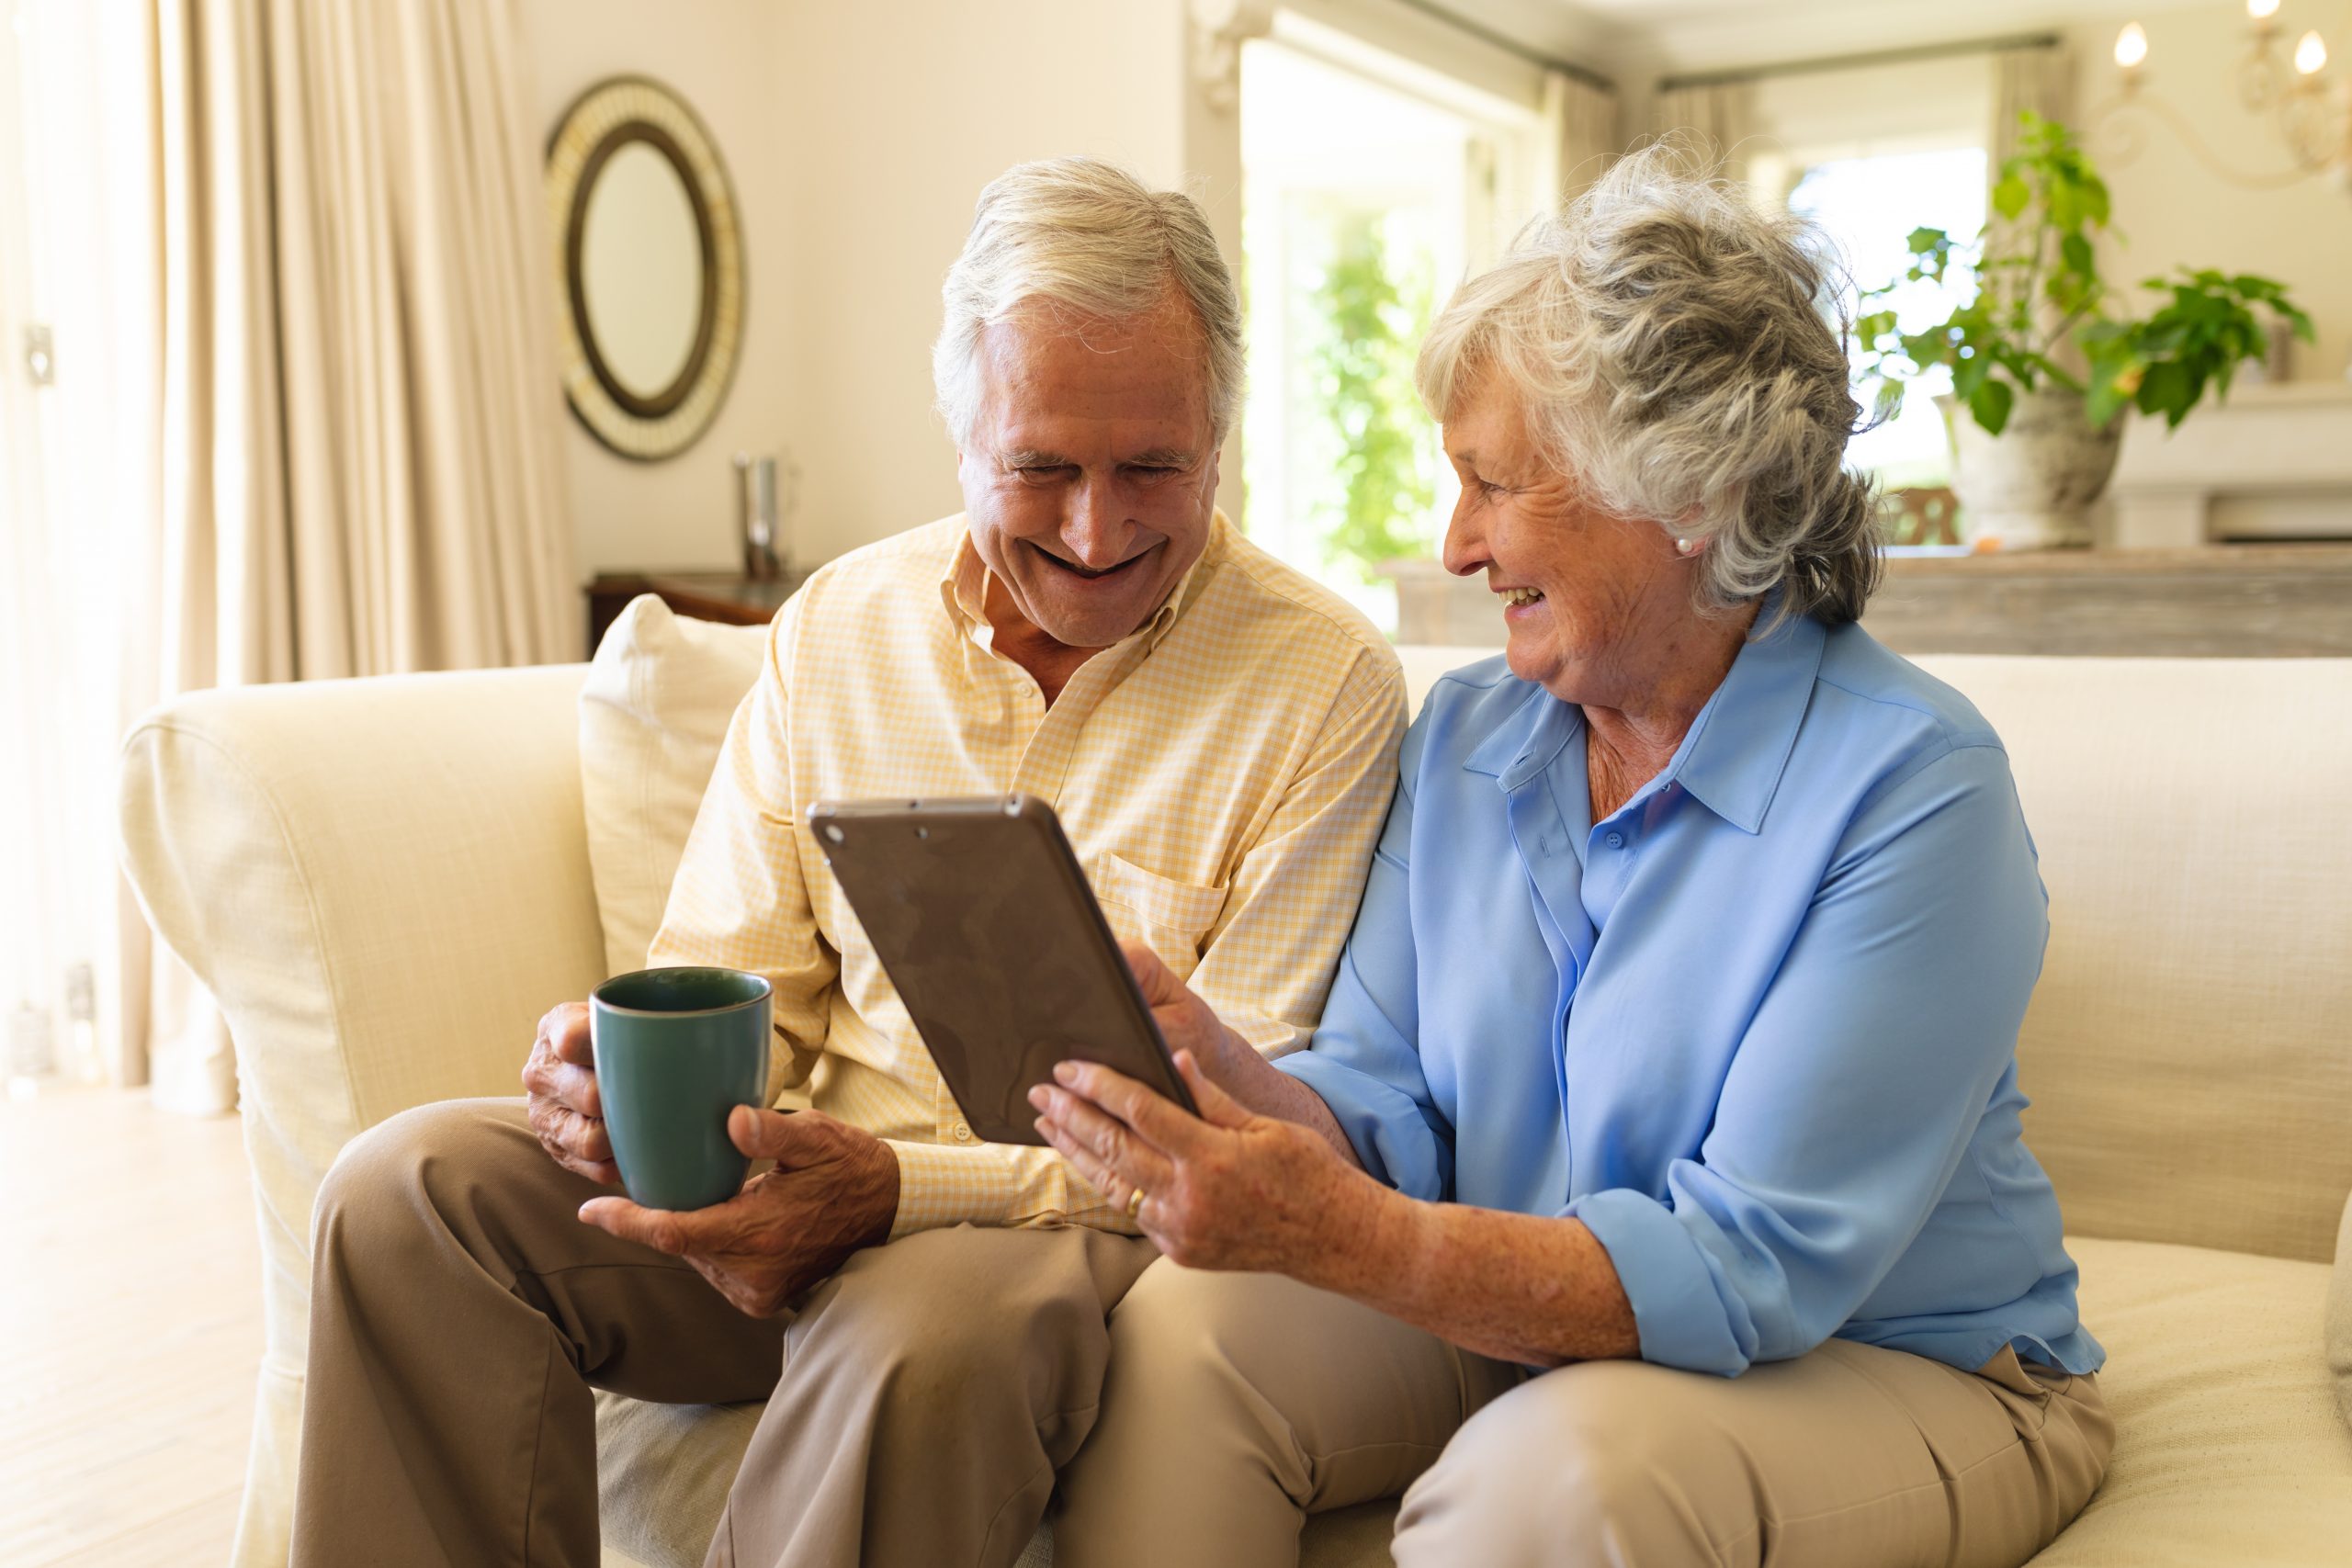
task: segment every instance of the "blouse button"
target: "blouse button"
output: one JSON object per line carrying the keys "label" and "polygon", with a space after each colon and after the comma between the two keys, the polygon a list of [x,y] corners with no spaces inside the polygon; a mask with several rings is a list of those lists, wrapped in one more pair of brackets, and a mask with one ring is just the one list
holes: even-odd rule
{"label": "blouse button", "polygon": [[960,1142],[969,1142],[973,1135],[972,1131],[967,1122],[959,1120],[952,1129],[955,1138]]}
{"label": "blouse button", "polygon": [[1606,835],[1605,840],[1606,846],[1613,851],[1623,848],[1624,839],[1622,832],[1612,830]]}

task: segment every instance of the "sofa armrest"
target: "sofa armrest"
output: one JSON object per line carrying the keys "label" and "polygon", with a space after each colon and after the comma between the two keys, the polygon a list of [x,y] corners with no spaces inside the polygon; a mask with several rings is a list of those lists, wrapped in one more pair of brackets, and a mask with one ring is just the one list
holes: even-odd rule
{"label": "sofa armrest", "polygon": [[583,997],[604,976],[603,945],[588,859],[579,773],[577,698],[584,665],[254,686],[187,694],[144,716],[125,740],[121,827],[126,870],[153,929],[218,999],[235,1047],[245,1144],[253,1169],[264,1259],[265,1353],[254,1452],[235,1556],[240,1563],[284,1562],[307,1328],[309,1234],[314,1193],[338,1150],[360,1131],[410,1106],[448,1097],[516,1093],[537,1018],[554,1002]]}
{"label": "sofa armrest", "polygon": [[452,1096],[513,1093],[537,1017],[556,1001],[582,996],[604,974],[578,780],[576,696],[585,667],[569,666],[255,686],[188,694],[141,718],[126,740],[122,825],[127,869],[155,930],[220,1000],[238,1053],[242,1097],[268,1122],[300,1133],[318,1170],[347,1137],[405,1107]]}

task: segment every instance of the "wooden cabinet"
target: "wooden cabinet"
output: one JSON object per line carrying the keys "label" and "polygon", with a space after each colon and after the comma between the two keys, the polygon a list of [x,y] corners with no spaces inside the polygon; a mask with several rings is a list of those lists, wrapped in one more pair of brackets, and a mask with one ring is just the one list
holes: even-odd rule
{"label": "wooden cabinet", "polygon": [[2219,545],[2179,549],[2064,550],[1950,558],[1896,558],[1862,622],[1880,640],[1900,652],[2202,657],[2352,657],[2352,544]]}
{"label": "wooden cabinet", "polygon": [[609,626],[630,600],[647,592],[657,594],[676,614],[733,625],[764,625],[809,575],[806,570],[788,570],[775,579],[753,579],[725,571],[659,571],[600,574],[588,582],[587,652],[591,657]]}
{"label": "wooden cabinet", "polygon": [[[2182,549],[2093,549],[1891,558],[1883,584],[1867,607],[1863,624],[1881,642],[1905,654],[1969,653],[2105,656],[2352,657],[2352,544],[2221,545]],[[1505,637],[1500,615],[1482,579],[1453,579],[1433,561],[1396,562],[1383,570],[1398,584],[1400,642],[1500,647]]]}

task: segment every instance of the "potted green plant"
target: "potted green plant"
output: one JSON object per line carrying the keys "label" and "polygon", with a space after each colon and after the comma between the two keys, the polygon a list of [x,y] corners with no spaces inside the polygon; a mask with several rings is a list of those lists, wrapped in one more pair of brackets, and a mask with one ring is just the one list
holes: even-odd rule
{"label": "potted green plant", "polygon": [[[1900,279],[1864,292],[1855,331],[1882,418],[1899,407],[1905,381],[1940,365],[1953,377],[1946,412],[1955,450],[1954,487],[1973,538],[2013,548],[2089,543],[2088,512],[2113,473],[2127,405],[2178,426],[2211,386],[2224,397],[2239,362],[2263,356],[2269,339],[2256,310],[2268,311],[2309,343],[2312,323],[2275,279],[2186,267],[2139,285],[2160,297],[2142,316],[2100,277],[2094,240],[2109,230],[2109,191],[2065,127],[2028,111],[2018,150],[2002,164],[1989,198],[1995,214],[1968,249],[1944,231],[1922,227],[1908,236],[1912,263]],[[1917,332],[1902,332],[1887,298],[1904,283],[1954,276],[1973,276],[1974,293],[1940,321]]]}

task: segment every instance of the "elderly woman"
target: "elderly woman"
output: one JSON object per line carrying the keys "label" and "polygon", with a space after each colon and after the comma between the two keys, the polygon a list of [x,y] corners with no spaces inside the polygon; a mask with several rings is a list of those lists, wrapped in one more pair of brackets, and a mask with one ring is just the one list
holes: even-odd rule
{"label": "elderly woman", "polygon": [[1311,1050],[1269,1065],[1138,949],[1132,956],[1204,1115],[1199,1120],[1101,1067],[1067,1063],[1035,1099],[1049,1140],[1130,1211],[1164,1252],[1116,1312],[1100,1423],[1063,1481],[1057,1558],[1064,1566],[1293,1563],[1303,1514],[1400,1493],[1398,1564],[2020,1563],[2053,1539],[2098,1484],[2112,1440],[2051,1186],[2021,1139],[2015,1044],[2046,940],[2045,896],[2000,739],[1966,700],[1879,645],[1856,623],[1878,575],[1868,486],[1840,468],[1856,409],[1838,334],[1820,310],[1831,278],[1800,221],[1759,213],[1655,152],[1632,158],[1456,295],[1431,331],[1418,376],[1462,485],[1443,558],[1503,600],[1508,654],[1442,680],[1416,722],[1355,927]]}

